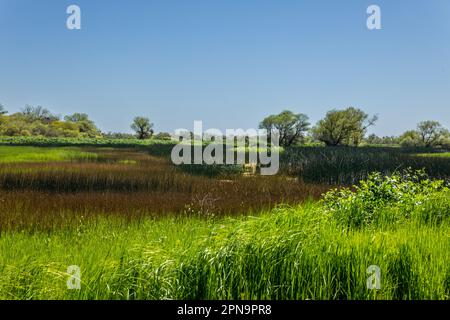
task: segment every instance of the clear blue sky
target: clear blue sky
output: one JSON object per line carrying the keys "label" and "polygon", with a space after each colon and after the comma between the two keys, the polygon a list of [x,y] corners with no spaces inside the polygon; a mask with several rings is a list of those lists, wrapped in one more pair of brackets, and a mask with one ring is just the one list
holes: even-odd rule
{"label": "clear blue sky", "polygon": [[[103,131],[130,131],[129,125],[135,115],[149,116],[158,131],[172,131],[177,128],[192,128],[194,120],[203,120],[206,128],[254,128],[264,116],[287,109],[307,114],[314,124],[330,109],[354,106],[379,116],[379,122],[371,131],[381,135],[399,134],[406,129],[414,128],[418,121],[428,119],[437,120],[450,129],[450,0],[415,1],[347,0],[276,0],[142,0],[117,1],[95,0],[0,0],[0,101],[13,113],[27,104],[42,105],[59,114],[87,112]],[[366,8],[371,4],[380,5],[382,13],[382,30],[369,31],[366,27]],[[71,4],[80,5],[82,13],[82,29],[70,31],[66,27],[66,7]]]}

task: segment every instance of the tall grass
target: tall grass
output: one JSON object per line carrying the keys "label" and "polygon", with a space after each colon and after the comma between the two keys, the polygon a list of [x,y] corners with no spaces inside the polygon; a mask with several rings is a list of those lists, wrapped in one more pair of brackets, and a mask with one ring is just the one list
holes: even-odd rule
{"label": "tall grass", "polygon": [[409,167],[415,169],[425,169],[431,177],[441,179],[450,179],[450,159],[445,157],[420,157],[416,155],[421,149],[384,148],[374,147],[362,147],[358,148],[346,147],[305,147],[301,148],[290,148],[281,154],[280,163],[281,171],[286,174],[297,176],[305,182],[326,183],[340,185],[351,185],[367,178],[371,172],[377,171],[383,174],[388,175],[398,170],[404,169]]}
{"label": "tall grass", "polygon": [[[309,204],[298,207],[283,207],[256,217],[224,218],[217,219],[185,218],[146,219],[126,222],[121,218],[103,218],[87,223],[81,219],[69,229],[30,233],[4,232],[0,238],[0,298],[17,299],[449,299],[449,219],[439,224],[420,222],[414,219],[406,220],[399,224],[343,231],[338,222],[328,215],[320,214],[321,206]],[[69,265],[78,265],[81,269],[81,290],[67,290],[66,283],[68,276],[65,271]],[[365,270],[371,265],[378,265],[381,270],[381,290],[369,290],[366,286],[368,275]],[[446,209],[450,208],[447,196]]]}

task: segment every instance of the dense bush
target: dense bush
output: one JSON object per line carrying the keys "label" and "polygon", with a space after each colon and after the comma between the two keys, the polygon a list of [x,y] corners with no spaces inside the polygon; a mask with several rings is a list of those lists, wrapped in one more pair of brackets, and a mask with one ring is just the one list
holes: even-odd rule
{"label": "dense bush", "polygon": [[439,222],[445,217],[450,217],[450,207],[449,188],[443,180],[432,180],[422,171],[405,170],[390,176],[383,176],[379,173],[372,173],[367,180],[363,181],[352,190],[347,188],[331,190],[325,195],[323,201],[325,212],[347,227],[359,227],[382,222],[394,223],[404,219],[415,218],[427,222]]}
{"label": "dense bush", "polygon": [[85,138],[92,138],[101,137],[101,133],[92,120],[85,114],[76,113],[66,117],[62,120],[59,115],[55,115],[46,109],[39,106],[37,107],[27,106],[20,112],[9,115],[0,115],[0,135],[17,137],[40,136],[50,137]]}

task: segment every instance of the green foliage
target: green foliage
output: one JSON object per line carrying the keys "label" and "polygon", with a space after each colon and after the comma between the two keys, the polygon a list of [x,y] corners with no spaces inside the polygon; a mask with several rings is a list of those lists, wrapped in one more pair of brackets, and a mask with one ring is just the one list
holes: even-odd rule
{"label": "green foliage", "polygon": [[268,133],[273,132],[277,129],[279,136],[279,145],[283,147],[287,147],[292,145],[298,142],[304,138],[305,133],[308,129],[310,124],[306,115],[300,113],[296,114],[290,111],[286,110],[277,115],[271,115],[265,118],[260,124],[260,128],[266,129]]}
{"label": "green foliage", "polygon": [[172,138],[171,134],[166,132],[160,132],[154,136],[155,139],[162,140],[171,140]]}
{"label": "green foliage", "polygon": [[420,145],[419,138],[419,134],[414,130],[409,130],[405,132],[399,137],[400,144],[405,147],[413,147],[418,146]]}
{"label": "green foliage", "polygon": [[138,138],[139,139],[146,139],[152,136],[153,134],[153,128],[152,130],[153,125],[148,118],[144,117],[135,117],[132,124],[131,123],[131,128],[135,131]]}
{"label": "green foliage", "polygon": [[127,133],[113,132],[108,132],[103,134],[103,138],[108,139],[136,139],[135,135]]}
{"label": "green foliage", "polygon": [[21,112],[12,114],[8,116],[0,115],[0,135],[15,137],[27,137],[31,136],[52,137],[81,138],[96,138],[101,137],[101,132],[89,118],[86,114],[81,114],[77,113],[71,116],[67,116],[63,122],[59,116],[53,114],[48,110],[40,106],[36,107],[26,106]]}
{"label": "green foliage", "polygon": [[74,129],[79,131],[79,133],[85,136],[93,138],[100,136],[101,136],[101,133],[99,129],[98,129],[93,121],[89,119],[88,115],[84,113],[74,113],[73,115],[67,116],[64,118],[67,123],[71,124],[75,124]]}
{"label": "green foliage", "polygon": [[41,106],[38,106],[34,107],[30,105],[26,105],[19,114],[20,115],[28,122],[33,122],[38,121],[47,123],[58,120],[61,118],[57,115],[53,114],[47,109]]}
{"label": "green foliage", "polygon": [[399,140],[402,146],[420,146],[429,148],[434,147],[440,147],[446,149],[450,149],[450,134],[448,130],[442,127],[440,123],[436,121],[421,121],[417,126],[417,130],[409,130],[403,133],[399,138]]}
{"label": "green foliage", "polygon": [[[116,147],[133,147],[148,146],[152,147],[155,146],[162,147],[166,146],[169,148],[175,144],[171,141],[152,139],[140,140],[135,138],[131,139],[127,138],[123,139],[107,138],[81,138],[51,137],[34,136],[24,137],[10,137],[0,136],[0,145],[13,145],[18,146],[22,145],[35,146],[93,146]],[[157,148],[151,148],[157,153]],[[170,153],[166,147],[165,151]]]}
{"label": "green foliage", "polygon": [[399,141],[398,137],[394,136],[386,136],[380,137],[375,134],[370,134],[364,141],[366,145],[375,146],[397,146],[399,145]]}
{"label": "green foliage", "polygon": [[368,127],[373,125],[377,120],[377,116],[369,118],[368,114],[357,108],[350,107],[343,110],[332,110],[327,113],[324,119],[320,120],[312,130],[314,137],[318,140],[323,142],[328,146],[351,145],[359,145],[362,141]]}
{"label": "green foliage", "polygon": [[[325,211],[342,224],[350,228],[366,226],[375,223],[386,223],[385,219],[394,224],[400,219],[417,218],[425,218],[433,222],[450,217],[450,198],[445,199],[450,193],[443,180],[430,180],[424,171],[405,170],[388,176],[383,176],[379,173],[373,173],[364,181],[352,189],[345,188],[333,190],[325,194],[323,201],[325,207]],[[432,213],[425,210],[418,210],[418,208],[428,208],[434,203],[440,203],[439,210],[434,210],[435,216],[428,216]]]}
{"label": "green foliage", "polygon": [[436,121],[421,121],[417,126],[417,131],[421,144],[427,147],[432,147],[441,144],[442,140],[448,133],[448,131],[442,127],[440,123]]}

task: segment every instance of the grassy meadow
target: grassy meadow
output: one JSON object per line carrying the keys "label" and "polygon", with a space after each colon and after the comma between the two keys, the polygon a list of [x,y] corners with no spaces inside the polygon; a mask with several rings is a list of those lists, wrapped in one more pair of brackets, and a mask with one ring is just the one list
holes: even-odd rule
{"label": "grassy meadow", "polygon": [[86,160],[91,160],[96,158],[98,154],[84,151],[74,148],[53,148],[27,147],[20,147],[0,146],[0,163],[10,163],[33,162],[67,161]]}
{"label": "grassy meadow", "polygon": [[425,153],[419,154],[416,156],[425,157],[435,157],[450,158],[450,152],[443,152],[439,153]]}
{"label": "grassy meadow", "polygon": [[[449,247],[450,243],[448,219],[443,223],[421,225],[420,220],[406,221],[393,226],[387,224],[371,228],[345,231],[320,213],[317,206],[307,204],[302,206],[286,207],[256,216],[213,219],[186,217],[154,219],[146,218],[131,222],[115,219],[100,218],[93,223],[85,223],[82,218],[73,228],[59,229],[53,232],[4,232],[0,240],[1,259],[0,298],[5,299],[448,299],[450,294]],[[377,291],[366,290],[366,268],[374,263],[382,269],[382,288]],[[78,265],[81,269],[81,290],[66,290],[67,265]]]}
{"label": "grassy meadow", "polygon": [[[228,168],[192,169],[173,166],[167,157],[171,145],[167,143],[142,145],[62,144],[49,145],[48,140],[40,146],[29,146],[24,142],[0,146],[0,299],[450,299],[450,159],[443,156],[422,156],[423,150],[403,150],[399,148],[369,149],[300,148],[282,151],[281,172],[275,176],[246,175],[241,171]],[[367,267],[377,265],[381,271],[380,290],[367,289]],[[78,265],[81,271],[81,289],[68,290],[66,282],[69,278],[67,267]]]}

